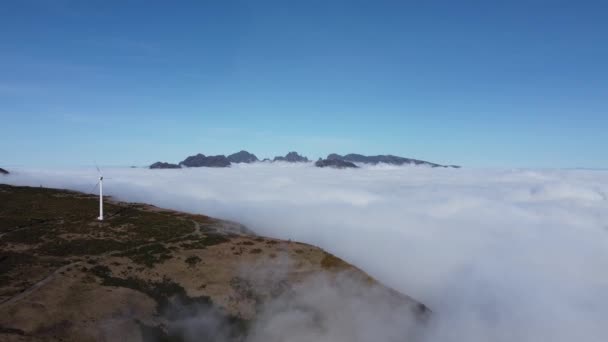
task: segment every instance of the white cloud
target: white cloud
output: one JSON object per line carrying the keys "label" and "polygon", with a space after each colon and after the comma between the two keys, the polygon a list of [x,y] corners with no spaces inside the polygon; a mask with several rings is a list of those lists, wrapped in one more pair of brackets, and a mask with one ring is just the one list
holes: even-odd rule
{"label": "white cloud", "polygon": [[[434,315],[429,336],[430,341],[608,341],[608,171],[564,170],[505,170],[433,169],[421,167],[374,167],[355,170],[317,169],[308,164],[298,165],[255,164],[222,169],[201,168],[176,170],[107,169],[104,190],[122,200],[146,202],[169,208],[197,212],[239,221],[261,234],[282,238],[289,238],[318,245],[359,266],[383,282],[422,301],[433,309]],[[12,175],[1,179],[12,184],[40,185],[89,191],[96,180],[96,171],[92,169],[48,170],[16,169]]]}

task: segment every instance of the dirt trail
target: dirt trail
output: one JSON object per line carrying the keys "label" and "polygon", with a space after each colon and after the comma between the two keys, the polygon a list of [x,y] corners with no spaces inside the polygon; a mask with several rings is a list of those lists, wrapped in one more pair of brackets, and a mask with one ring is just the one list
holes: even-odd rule
{"label": "dirt trail", "polygon": [[[31,293],[39,289],[46,284],[51,280],[59,273],[73,266],[77,265],[81,263],[81,261],[77,261],[63,266],[58,268],[51,273],[34,284],[22,292],[1,302],[0,303],[0,309],[9,304],[14,303],[24,298]],[[194,220],[191,220],[195,227],[195,232],[191,234],[193,234],[200,238],[204,236],[203,235],[200,224]],[[97,259],[101,259],[110,256],[118,252],[116,251],[111,251],[106,253],[96,256]],[[136,248],[144,248],[147,246],[156,244],[158,242],[153,242],[141,245]],[[191,235],[190,233],[185,235]]]}
{"label": "dirt trail", "polygon": [[31,293],[37,290],[43,286],[55,277],[59,273],[73,266],[77,265],[82,262],[78,261],[78,262],[71,263],[63,266],[57,269],[27,289],[20,293],[12,297],[7,299],[0,303],[0,309],[7,305],[14,303],[22,299]]}

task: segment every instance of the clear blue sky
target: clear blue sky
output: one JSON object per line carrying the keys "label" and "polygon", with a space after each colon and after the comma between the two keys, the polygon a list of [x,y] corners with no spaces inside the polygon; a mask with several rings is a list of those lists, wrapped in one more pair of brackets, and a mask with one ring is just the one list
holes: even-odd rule
{"label": "clear blue sky", "polygon": [[159,160],[176,162],[193,153],[228,154],[244,148],[264,158],[296,150],[314,159],[329,153],[393,154],[439,162],[481,167],[608,167],[608,2],[560,1],[278,1],[212,2],[194,1],[18,1],[4,1],[0,7],[0,163],[4,165],[143,165]]}

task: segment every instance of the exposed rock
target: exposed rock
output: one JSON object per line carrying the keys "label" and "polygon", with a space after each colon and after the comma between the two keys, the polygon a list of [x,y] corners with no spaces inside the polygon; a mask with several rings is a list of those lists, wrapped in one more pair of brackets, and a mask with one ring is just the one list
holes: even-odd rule
{"label": "exposed rock", "polygon": [[424,165],[434,167],[448,167],[459,168],[459,166],[451,165],[447,166],[426,161],[390,155],[383,155],[367,156],[359,154],[348,154],[343,156],[338,154],[329,154],[327,157],[328,160],[340,160],[354,163],[375,164],[383,163],[393,165],[403,165],[407,164],[420,165]]}
{"label": "exposed rock", "polygon": [[358,168],[358,166],[351,162],[346,161],[339,159],[319,159],[315,164],[316,167],[328,167],[340,169],[349,168]]}
{"label": "exposed rock", "polygon": [[213,167],[229,167],[231,163],[230,162],[224,155],[218,155],[214,156],[207,156],[206,161],[202,166]]}
{"label": "exposed rock", "polygon": [[9,173],[8,171],[2,168],[0,168],[0,174],[4,175],[8,175]]}
{"label": "exposed rock", "polygon": [[187,157],[186,159],[178,164],[189,167],[230,167],[230,162],[224,155],[208,156],[199,153],[199,154],[192,156]]}
{"label": "exposed rock", "polygon": [[[154,163],[148,167],[151,169],[176,169],[181,168],[179,165],[165,162],[159,162],[161,161]],[[133,168],[135,168],[135,166],[130,167]]]}
{"label": "exposed rock", "polygon": [[203,165],[206,160],[206,156],[200,153],[193,156],[189,156],[178,164],[190,167],[196,167],[203,166]]}
{"label": "exposed rock", "polygon": [[257,157],[253,154],[243,150],[240,150],[242,151],[230,155],[226,158],[232,163],[251,163],[259,161]]}
{"label": "exposed rock", "polygon": [[273,161],[278,161],[293,162],[291,163],[298,162],[309,162],[309,158],[300,155],[296,152],[290,152],[284,157],[280,156],[276,156]]}

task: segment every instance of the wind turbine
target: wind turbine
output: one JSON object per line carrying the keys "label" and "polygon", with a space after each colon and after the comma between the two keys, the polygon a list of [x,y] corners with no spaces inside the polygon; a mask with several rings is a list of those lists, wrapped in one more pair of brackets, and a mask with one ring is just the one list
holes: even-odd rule
{"label": "wind turbine", "polygon": [[99,217],[97,218],[99,221],[103,221],[104,217],[103,216],[103,175],[101,171],[97,165],[96,166],[99,176],[99,180],[98,182],[93,189],[98,185],[99,187]]}

